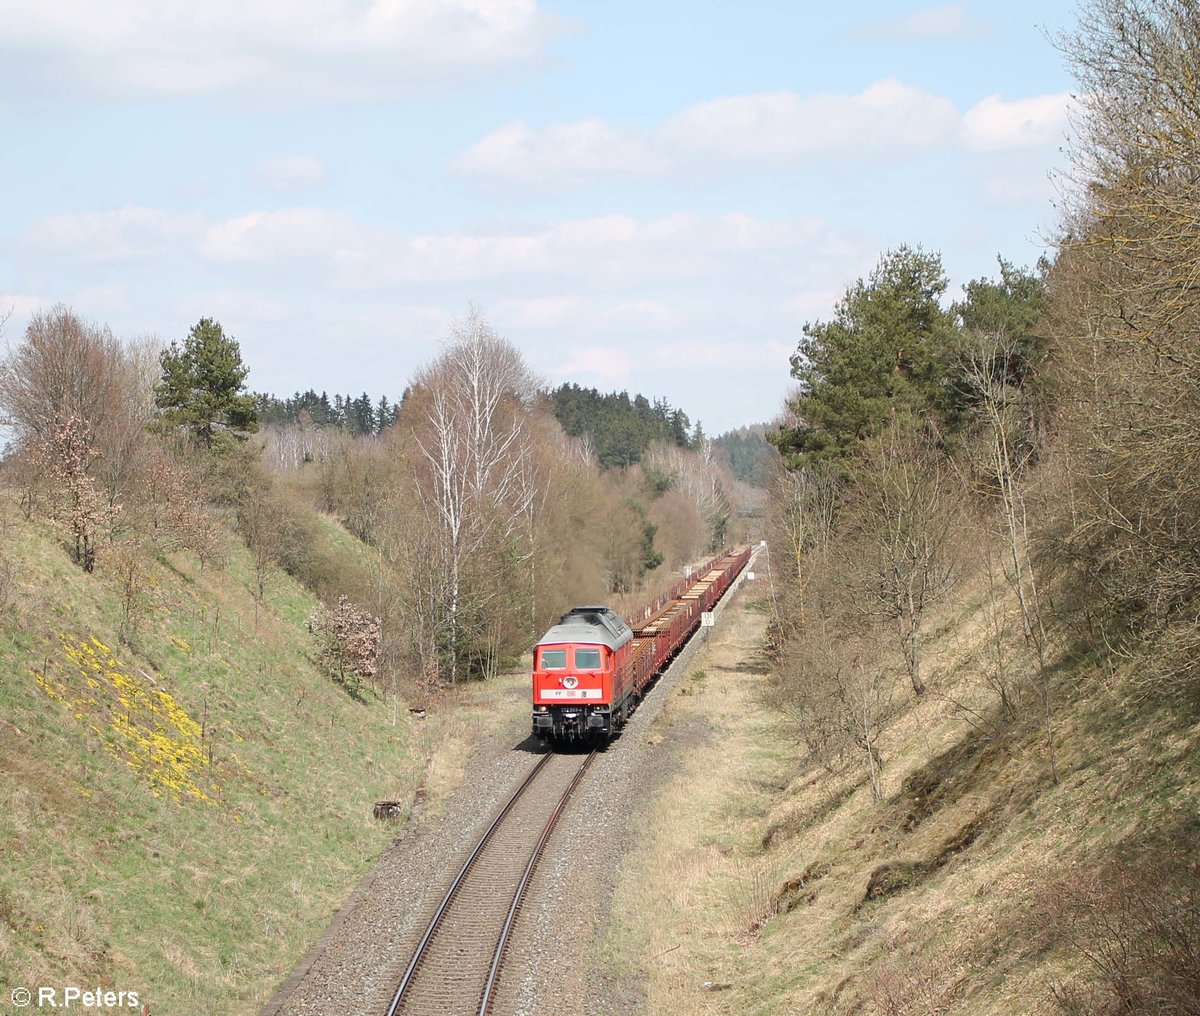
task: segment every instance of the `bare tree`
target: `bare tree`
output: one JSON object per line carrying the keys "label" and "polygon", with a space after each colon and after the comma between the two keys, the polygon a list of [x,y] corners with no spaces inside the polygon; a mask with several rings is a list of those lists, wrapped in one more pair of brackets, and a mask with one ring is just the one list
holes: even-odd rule
{"label": "bare tree", "polygon": [[122,498],[129,503],[131,491],[147,467],[146,459],[150,453],[146,430],[155,413],[154,392],[161,370],[159,362],[162,344],[154,337],[144,337],[121,346],[104,417],[93,425],[97,428],[96,442],[101,453],[98,465],[98,477],[111,504]]}
{"label": "bare tree", "polygon": [[218,532],[203,493],[200,478],[192,474],[183,463],[173,460],[162,448],[151,447],[144,460],[131,512],[136,518],[136,529],[161,553],[185,548],[195,554],[203,568],[216,558],[221,547]]}
{"label": "bare tree", "polygon": [[311,463],[325,464],[332,461],[334,444],[338,434],[336,428],[315,426],[307,410],[302,410],[296,422],[292,424],[272,425],[262,428],[261,435],[264,447],[264,458],[267,465],[278,471],[297,471]]}
{"label": "bare tree", "polygon": [[121,619],[118,632],[122,644],[133,647],[139,634],[142,623],[150,608],[151,602],[148,594],[151,583],[151,577],[147,569],[148,556],[144,547],[139,546],[135,541],[124,541],[112,548],[109,558],[110,566],[117,579],[118,600],[121,610]]}
{"label": "bare tree", "polygon": [[153,414],[153,384],[157,379],[154,340],[142,340],[125,348],[108,329],[82,321],[70,308],[60,305],[32,316],[22,341],[0,361],[0,409],[4,422],[14,429],[19,447],[29,448],[52,441],[69,419],[85,426],[93,452],[88,462],[109,506],[107,521],[112,525],[125,516],[114,510],[118,502],[128,498],[146,444],[145,426]]}
{"label": "bare tree", "polygon": [[962,524],[956,477],[930,440],[894,419],[884,434],[868,443],[855,472],[849,499],[847,532],[840,548],[847,571],[857,588],[862,612],[887,618],[895,627],[896,637],[913,690],[919,695],[926,691],[922,673],[923,626],[927,609],[952,588],[958,576],[959,559],[956,551]]}
{"label": "bare tree", "polygon": [[807,470],[789,470],[781,466],[773,477],[771,527],[772,543],[785,549],[796,581],[802,590],[806,582],[809,560],[814,557],[819,562],[825,559],[834,536],[834,526],[839,495],[838,485],[829,474]]}
{"label": "bare tree", "polygon": [[254,568],[251,594],[255,605],[254,622],[257,631],[260,611],[264,605],[267,589],[277,569],[282,546],[285,509],[277,496],[266,483],[253,483],[237,506],[238,527],[252,555]]}
{"label": "bare tree", "polygon": [[642,457],[643,468],[666,478],[672,488],[678,490],[692,502],[707,528],[706,543],[709,549],[717,549],[724,545],[732,512],[732,499],[733,479],[728,470],[717,458],[712,441],[704,439],[697,450],[688,450],[673,444],[654,442]]}
{"label": "bare tree", "polygon": [[1067,481],[1047,557],[1067,579],[1067,594],[1116,647],[1155,661],[1143,673],[1160,675],[1168,686],[1200,672],[1200,493],[1195,480],[1200,468],[1200,150],[1200,3],[1195,0],[1095,0],[1077,33],[1061,41],[1078,77],[1079,112],[1073,154],[1079,186],[1054,276],[1062,463]]}
{"label": "bare tree", "polygon": [[16,429],[18,436],[48,438],[59,424],[73,416],[95,432],[122,399],[125,379],[122,369],[123,352],[119,341],[108,330],[83,322],[71,309],[59,304],[50,310],[36,313],[29,322],[23,341],[0,362],[0,403],[8,423]]}
{"label": "bare tree", "polygon": [[[1052,774],[1057,781],[1055,744],[1047,669],[1047,632],[1040,588],[1032,554],[1032,534],[1026,489],[1034,450],[1029,393],[1010,383],[1009,363],[1016,355],[1015,346],[1001,335],[982,339],[964,358],[963,379],[979,424],[980,440],[975,470],[984,491],[996,506],[1004,550],[1004,578],[1016,597],[1025,644],[1033,649],[1035,684],[1040,701]],[[1007,682],[1005,661],[999,659],[984,670],[1007,712],[1013,713],[1015,697]],[[1003,635],[1003,617],[993,592],[990,617],[993,643],[999,651]],[[990,582],[993,568],[989,549],[986,563]]]}
{"label": "bare tree", "polygon": [[967,353],[964,366],[964,381],[973,396],[972,403],[981,426],[983,454],[977,468],[987,493],[993,495],[999,508],[1009,568],[1008,577],[1019,603],[1025,639],[1036,649],[1039,670],[1046,667],[1046,633],[1037,580],[1032,564],[1029,514],[1023,481],[1034,450],[1027,423],[1030,417],[1027,394],[1008,382],[1004,365],[1016,354],[1012,345],[1000,336],[982,342]]}
{"label": "bare tree", "polygon": [[809,589],[809,613],[789,638],[775,677],[774,701],[800,738],[809,759],[834,774],[856,764],[863,766],[875,802],[882,800],[885,760],[878,743],[895,706],[895,692],[901,673],[887,644],[887,635],[881,624],[864,619],[851,591],[843,585],[839,566],[832,560],[813,576]]}
{"label": "bare tree", "polygon": [[1097,248],[1122,271],[1118,314],[1124,326],[1160,355],[1194,370],[1199,366],[1188,328],[1174,329],[1175,322],[1194,321],[1197,286],[1200,281],[1200,116],[1200,49],[1195,45],[1200,6],[1197,0],[1094,0],[1076,35],[1059,40],[1079,79],[1077,136],[1072,153],[1081,184],[1075,228],[1083,227],[1071,241]]}

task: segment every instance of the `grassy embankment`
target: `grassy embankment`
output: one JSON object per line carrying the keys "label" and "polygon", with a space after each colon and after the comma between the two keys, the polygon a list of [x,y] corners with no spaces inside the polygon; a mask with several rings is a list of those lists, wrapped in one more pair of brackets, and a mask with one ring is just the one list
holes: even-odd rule
{"label": "grassy embankment", "polygon": [[1133,976],[1156,992],[1197,933],[1177,902],[1200,831],[1200,729],[1193,709],[1130,699],[1126,678],[1085,660],[1063,667],[1053,676],[1057,782],[1053,781],[1037,707],[1027,699],[1022,718],[1002,726],[970,660],[985,635],[981,606],[964,598],[939,617],[929,694],[898,712],[883,736],[885,801],[874,804],[863,772],[836,775],[797,763],[800,750],[777,715],[763,707],[762,606],[743,599],[730,612],[700,665],[677,688],[651,737],[669,739],[684,730],[676,773],[644,814],[637,847],[622,871],[607,950],[617,967],[645,984],[646,1012],[661,1016],[704,1013],[1004,1014],[1099,1010]]}
{"label": "grassy embankment", "polygon": [[[0,552],[12,570],[0,618],[0,979],[6,1002],[11,986],[76,985],[137,991],[153,1011],[225,1016],[256,1011],[315,939],[357,880],[401,827],[375,822],[371,805],[384,797],[410,802],[419,783],[425,781],[430,816],[457,782],[481,721],[479,710],[438,711],[422,722],[369,691],[358,701],[316,669],[305,624],[316,600],[283,573],[273,574],[256,624],[252,596],[253,565],[243,545],[228,533],[225,565],[202,570],[184,553],[144,563],[143,614],[131,646],[120,643],[122,590],[103,565],[90,577],[73,565],[55,532],[24,520],[8,500],[0,513]],[[333,553],[360,553],[357,543],[331,521],[321,521],[321,537]]]}

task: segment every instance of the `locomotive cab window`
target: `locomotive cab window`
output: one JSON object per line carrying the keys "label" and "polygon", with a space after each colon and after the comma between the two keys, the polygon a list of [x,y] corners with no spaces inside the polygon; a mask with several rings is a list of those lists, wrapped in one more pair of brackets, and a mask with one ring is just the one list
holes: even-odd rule
{"label": "locomotive cab window", "polygon": [[601,670],[601,655],[599,649],[581,649],[577,648],[574,654],[575,666],[577,670]]}
{"label": "locomotive cab window", "polygon": [[546,670],[559,670],[566,669],[566,649],[548,649],[546,650],[541,650],[539,654],[541,669]]}

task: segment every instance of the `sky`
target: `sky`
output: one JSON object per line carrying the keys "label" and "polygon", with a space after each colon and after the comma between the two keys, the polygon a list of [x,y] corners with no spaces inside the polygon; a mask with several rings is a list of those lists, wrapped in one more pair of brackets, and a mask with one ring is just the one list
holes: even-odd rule
{"label": "sky", "polygon": [[252,389],[284,396],[300,389],[396,397],[415,369],[437,356],[453,322],[477,308],[550,386],[566,381],[667,399],[714,434],[776,417],[791,386],[789,360],[807,322],[831,318],[837,299],[888,250],[904,243],[940,252],[955,296],[962,282],[997,275],[996,256],[1032,266],[1054,238],[1072,80],[1054,40],[1077,23],[1078,8],[1064,0],[956,4],[562,0],[0,0],[0,314],[9,313],[0,342],[19,343],[31,314],[60,302],[127,339],[181,340],[201,317],[214,317],[239,341]]}

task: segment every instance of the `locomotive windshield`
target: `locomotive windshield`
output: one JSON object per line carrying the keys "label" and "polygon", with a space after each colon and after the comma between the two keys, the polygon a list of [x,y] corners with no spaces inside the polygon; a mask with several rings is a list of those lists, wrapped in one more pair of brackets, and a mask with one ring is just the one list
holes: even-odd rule
{"label": "locomotive windshield", "polygon": [[553,670],[566,669],[566,649],[545,649],[540,651],[539,657],[542,670]]}
{"label": "locomotive windshield", "polygon": [[601,659],[600,650],[596,649],[588,649],[576,648],[574,655],[575,665],[577,670],[599,670],[601,666]]}

